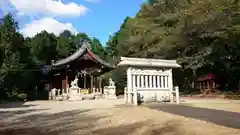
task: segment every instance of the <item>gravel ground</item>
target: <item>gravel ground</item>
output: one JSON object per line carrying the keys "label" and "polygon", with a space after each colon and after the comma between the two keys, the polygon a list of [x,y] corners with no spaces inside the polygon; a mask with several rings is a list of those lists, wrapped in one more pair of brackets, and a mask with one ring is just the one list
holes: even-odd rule
{"label": "gravel ground", "polygon": [[239,135],[240,129],[236,129],[218,125],[213,123],[186,117],[142,106],[138,106],[138,107],[123,105],[123,99],[110,100],[100,99],[102,100],[76,101],[39,101],[23,103],[18,103],[4,104],[0,105],[0,135],[74,135],[221,135],[225,134],[230,135]]}

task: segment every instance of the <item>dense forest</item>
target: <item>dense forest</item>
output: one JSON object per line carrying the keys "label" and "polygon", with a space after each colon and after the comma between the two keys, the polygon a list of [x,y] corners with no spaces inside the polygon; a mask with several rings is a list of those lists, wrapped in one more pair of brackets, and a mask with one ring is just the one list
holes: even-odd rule
{"label": "dense forest", "polygon": [[47,76],[42,70],[44,65],[50,65],[52,60],[57,60],[65,58],[75,52],[77,48],[79,48],[81,44],[81,41],[86,40],[91,44],[92,51],[98,55],[103,59],[107,59],[107,55],[105,49],[97,38],[90,38],[87,34],[83,33],[78,33],[77,35],[73,35],[70,31],[65,30],[61,34],[57,36],[53,34],[46,31],[43,31],[31,38],[24,38],[22,34],[18,32],[18,24],[9,13],[0,20],[0,48],[1,52],[0,71],[0,100],[15,100],[24,98],[28,95],[33,95],[43,90],[42,88]]}
{"label": "dense forest", "polygon": [[[227,90],[233,91],[238,89],[240,68],[240,11],[240,4],[239,0],[148,0],[148,2],[142,5],[140,10],[135,17],[127,17],[121,26],[119,31],[112,35],[107,44],[106,50],[111,52],[110,54],[115,61],[119,61],[120,56],[145,57],[150,58],[175,59],[182,65],[182,69],[174,71],[174,83],[180,86],[182,91],[194,89],[196,88],[196,79],[200,76],[209,73],[214,73],[219,78],[220,90],[229,91]],[[113,72],[114,80],[121,80],[123,70],[119,69]]]}
{"label": "dense forest", "polygon": [[[214,73],[219,78],[220,90],[227,91],[234,91],[239,89],[240,71],[240,4],[239,0],[149,0],[140,6],[142,7],[135,17],[126,17],[119,30],[111,36],[104,47],[97,38],[90,38],[86,33],[79,33],[75,35],[66,30],[57,36],[53,34],[43,31],[31,38],[24,38],[22,34],[18,32],[18,24],[10,14],[3,17],[0,21],[0,48],[1,52],[0,71],[0,99],[7,100],[21,98],[27,93],[37,90],[37,87],[45,77],[41,71],[41,66],[50,64],[51,60],[57,60],[68,56],[74,52],[79,47],[81,39],[87,40],[92,44],[91,49],[104,60],[115,63],[119,62],[121,56],[136,57],[171,59],[175,59],[182,65],[181,69],[174,70],[174,83],[180,86],[181,91],[195,90],[196,86],[196,79],[200,76],[207,73]],[[118,90],[122,90],[126,82],[125,69],[118,68],[109,73],[104,76],[111,77],[115,80]]]}

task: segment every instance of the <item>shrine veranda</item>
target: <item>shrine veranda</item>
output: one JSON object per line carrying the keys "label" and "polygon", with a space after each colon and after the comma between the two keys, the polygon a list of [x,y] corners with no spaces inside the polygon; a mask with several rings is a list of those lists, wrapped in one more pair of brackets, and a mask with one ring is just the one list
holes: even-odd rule
{"label": "shrine veranda", "polygon": [[172,70],[174,68],[180,68],[181,66],[177,64],[176,60],[147,59],[141,58],[132,58],[122,57],[120,61],[117,66],[111,64],[104,61],[92,52],[87,42],[83,42],[82,46],[75,53],[64,59],[57,61],[53,61],[51,65],[52,68],[49,73],[51,74],[48,85],[49,93],[49,100],[81,100],[85,97],[89,97],[89,96],[93,99],[97,99],[101,97],[106,98],[116,98],[116,90],[115,83],[111,80],[109,80],[109,86],[103,86],[102,79],[103,74],[112,70],[119,67],[127,67],[127,86],[124,93],[125,103],[138,105],[140,103],[150,101],[167,101],[174,102],[174,95],[176,100],[176,102],[179,103],[179,96],[178,87],[173,87]]}

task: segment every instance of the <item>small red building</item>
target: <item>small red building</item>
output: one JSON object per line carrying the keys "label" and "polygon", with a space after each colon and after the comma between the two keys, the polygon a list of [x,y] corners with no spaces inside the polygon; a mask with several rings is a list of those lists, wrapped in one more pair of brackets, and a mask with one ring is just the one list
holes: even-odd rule
{"label": "small red building", "polygon": [[212,91],[212,92],[216,92],[218,89],[218,84],[216,82],[216,76],[214,74],[210,73],[199,77],[197,80],[198,87],[201,91],[202,92],[204,93]]}

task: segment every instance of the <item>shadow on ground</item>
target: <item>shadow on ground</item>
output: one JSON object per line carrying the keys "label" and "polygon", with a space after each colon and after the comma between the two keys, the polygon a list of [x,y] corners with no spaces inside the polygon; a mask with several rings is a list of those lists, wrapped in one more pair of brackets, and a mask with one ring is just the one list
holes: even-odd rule
{"label": "shadow on ground", "polygon": [[15,110],[11,111],[7,110],[8,111],[2,110],[0,110],[0,118],[14,117],[15,116],[25,114],[36,112],[48,110],[49,109],[26,109],[22,110]]}
{"label": "shadow on ground", "polygon": [[3,108],[24,108],[36,106],[37,105],[31,104],[25,105],[24,103],[26,102],[10,102],[8,103],[1,103],[0,105],[0,109]]}
{"label": "shadow on ground", "polygon": [[139,122],[131,124],[121,125],[120,125],[113,127],[109,127],[95,130],[90,132],[91,134],[102,135],[128,135],[132,134],[137,135],[141,134],[142,135],[170,135],[168,134],[175,135],[184,135],[183,131],[179,129],[180,123],[182,122],[173,120],[172,121],[168,121],[159,125],[149,124],[152,122],[149,120],[147,121]]}
{"label": "shadow on ground", "polygon": [[[137,134],[148,135],[163,135],[167,134],[176,135],[184,135],[182,130],[178,129],[179,125],[181,125],[181,121],[167,121],[166,123],[158,124],[152,124],[152,121],[150,120],[128,124],[124,124],[113,126],[102,125],[97,123],[98,120],[103,119],[107,121],[111,122],[111,116],[107,115],[108,116],[102,116],[90,115],[92,110],[75,110],[53,113],[49,110],[24,108],[24,109],[18,111],[14,110],[2,111],[0,115],[5,115],[5,120],[12,117],[16,117],[16,120],[12,121],[0,121],[0,135],[69,135],[67,134],[76,135],[87,135],[85,134],[94,135],[123,135],[132,134],[139,135]],[[106,118],[110,116],[110,119]]]}
{"label": "shadow on ground", "polygon": [[[147,121],[135,123],[123,125],[119,125],[112,127],[107,127],[101,128],[95,127],[99,125],[90,124],[91,122],[94,123],[93,118],[91,120],[85,121],[81,121],[76,125],[74,125],[70,126],[72,121],[68,122],[62,122],[54,124],[50,126],[49,124],[44,127],[40,126],[42,125],[37,126],[27,127],[9,128],[4,130],[0,130],[0,134],[3,135],[69,135],[67,134],[76,135],[130,135],[132,134],[137,135],[141,134],[142,135],[170,135],[168,134],[175,135],[184,135],[184,132],[178,128],[179,122],[177,121],[169,121],[160,125],[149,125],[149,121]],[[146,125],[147,129],[142,127],[145,127]]]}
{"label": "shadow on ground", "polygon": [[166,104],[154,104],[150,105],[145,105],[152,109],[155,109],[161,111],[178,115],[188,117],[206,121],[209,122],[211,122],[215,124],[223,126],[228,127],[239,129],[240,127],[240,113],[230,112],[226,111],[209,109],[205,108],[194,107],[182,105]]}
{"label": "shadow on ground", "polygon": [[15,121],[14,122],[10,122],[0,123],[0,135],[50,135],[48,134],[54,135],[63,134],[67,134],[75,130],[87,129],[90,128],[94,127],[94,122],[103,117],[88,116],[85,113],[91,110],[73,110],[71,111],[67,111],[58,113],[54,113],[50,114],[43,112],[45,113],[32,114],[20,117]]}

